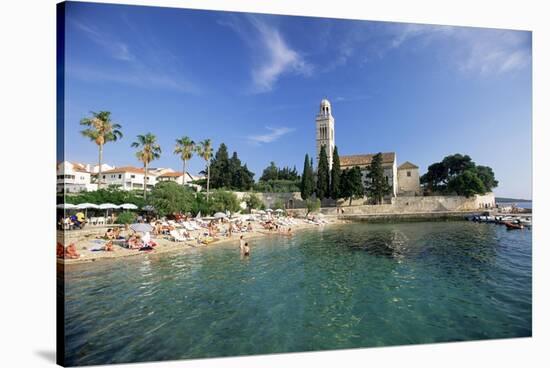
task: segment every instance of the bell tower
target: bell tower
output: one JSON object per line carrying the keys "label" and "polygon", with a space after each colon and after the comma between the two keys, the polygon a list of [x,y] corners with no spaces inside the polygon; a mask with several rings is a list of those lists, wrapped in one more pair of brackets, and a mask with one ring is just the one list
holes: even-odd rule
{"label": "bell tower", "polygon": [[330,171],[332,168],[332,161],[335,144],[334,125],[334,119],[332,115],[331,106],[330,102],[326,98],[321,101],[319,112],[316,117],[316,154],[315,167],[318,167],[320,151],[322,146],[325,146]]}

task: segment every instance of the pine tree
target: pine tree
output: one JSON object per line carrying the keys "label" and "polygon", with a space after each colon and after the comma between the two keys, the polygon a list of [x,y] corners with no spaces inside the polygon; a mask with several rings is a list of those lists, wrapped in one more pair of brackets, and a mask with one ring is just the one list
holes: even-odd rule
{"label": "pine tree", "polygon": [[337,200],[341,197],[341,173],[339,157],[336,145],[333,152],[333,158],[331,174],[330,183],[330,195],[332,199]]}
{"label": "pine tree", "polygon": [[317,183],[316,190],[317,198],[322,199],[326,198],[329,194],[330,186],[329,184],[330,180],[329,168],[328,163],[328,159],[326,154],[326,150],[325,146],[321,146],[319,161],[317,172]]}
{"label": "pine tree", "polygon": [[391,192],[391,185],[387,181],[384,175],[384,171],[382,165],[382,153],[377,153],[379,154],[374,155],[368,170],[369,170],[366,176],[365,186],[368,197],[372,197],[376,202],[377,204],[381,204],[383,197]]}
{"label": "pine tree", "polygon": [[301,187],[301,198],[306,201],[313,194],[314,186],[313,171],[310,160],[308,154],[305,154],[304,166],[300,189]]}

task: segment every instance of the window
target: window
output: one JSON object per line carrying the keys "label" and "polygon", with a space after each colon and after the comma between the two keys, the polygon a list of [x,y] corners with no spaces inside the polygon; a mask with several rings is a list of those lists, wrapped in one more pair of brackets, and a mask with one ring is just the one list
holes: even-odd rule
{"label": "window", "polygon": [[407,177],[411,177],[411,171],[407,171]]}
{"label": "window", "polygon": [[131,179],[135,179],[135,175],[131,175],[131,177],[130,175]]}
{"label": "window", "polygon": [[118,179],[121,179],[122,177],[122,176],[120,173],[118,176]]}
{"label": "window", "polygon": [[103,179],[107,178],[106,177],[106,175],[103,175]]}

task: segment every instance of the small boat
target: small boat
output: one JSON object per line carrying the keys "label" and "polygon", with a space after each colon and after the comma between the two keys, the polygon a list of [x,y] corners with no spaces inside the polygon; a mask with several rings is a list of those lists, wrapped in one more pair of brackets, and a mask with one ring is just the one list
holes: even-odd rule
{"label": "small boat", "polygon": [[517,229],[522,229],[524,228],[523,224],[518,224],[509,222],[505,222],[505,224],[506,228],[510,230]]}

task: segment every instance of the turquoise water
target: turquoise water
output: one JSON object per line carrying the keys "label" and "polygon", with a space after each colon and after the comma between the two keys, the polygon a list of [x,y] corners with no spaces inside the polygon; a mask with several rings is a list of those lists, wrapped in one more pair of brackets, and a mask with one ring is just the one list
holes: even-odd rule
{"label": "turquoise water", "polygon": [[118,260],[71,267],[66,271],[66,364],[81,365],[288,352],[531,336],[531,234],[529,230],[507,231],[503,226],[465,222],[430,222],[426,223],[354,224],[304,230],[291,238],[275,236],[252,241],[252,257],[241,259],[237,245],[231,244],[194,249],[185,252]]}

